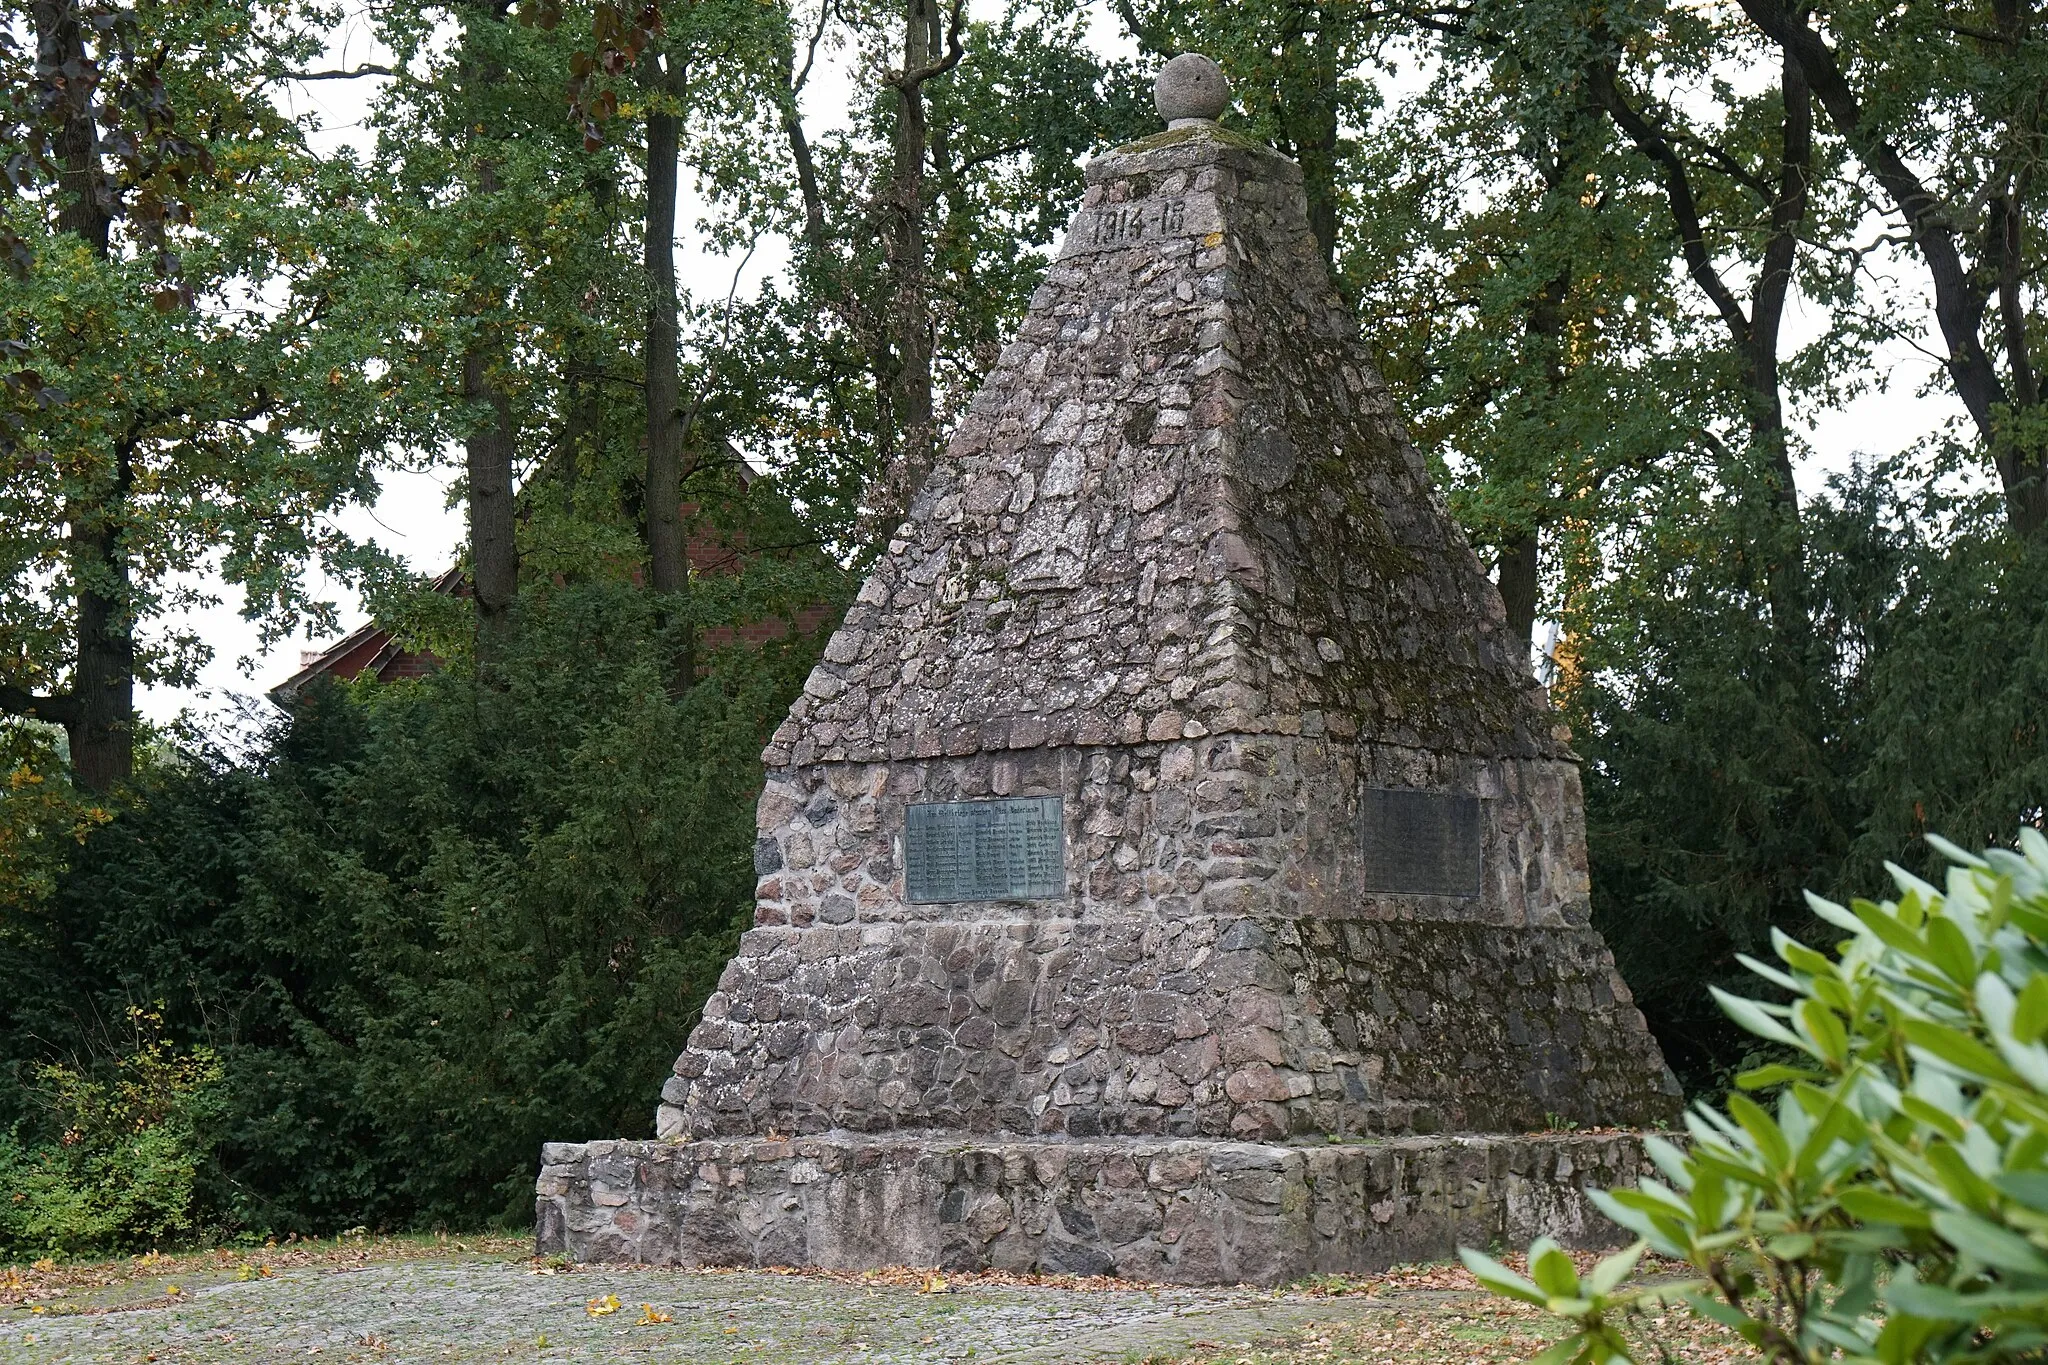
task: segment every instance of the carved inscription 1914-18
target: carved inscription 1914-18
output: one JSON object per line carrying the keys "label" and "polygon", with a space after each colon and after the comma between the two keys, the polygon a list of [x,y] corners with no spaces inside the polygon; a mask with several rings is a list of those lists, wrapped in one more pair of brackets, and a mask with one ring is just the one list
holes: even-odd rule
{"label": "carved inscription 1914-18", "polygon": [[1089,243],[1096,246],[1117,245],[1182,234],[1187,228],[1187,201],[1175,199],[1156,202],[1143,202],[1105,206],[1095,211],[1090,228]]}
{"label": "carved inscription 1914-18", "polygon": [[1362,794],[1364,888],[1368,893],[1474,897],[1480,895],[1482,832],[1480,799],[1474,795],[1427,790],[1366,788]]}
{"label": "carved inscription 1914-18", "polygon": [[904,844],[907,899],[914,903],[1062,898],[1066,893],[1063,806],[1061,797],[1033,797],[975,801],[913,804],[907,807]]}

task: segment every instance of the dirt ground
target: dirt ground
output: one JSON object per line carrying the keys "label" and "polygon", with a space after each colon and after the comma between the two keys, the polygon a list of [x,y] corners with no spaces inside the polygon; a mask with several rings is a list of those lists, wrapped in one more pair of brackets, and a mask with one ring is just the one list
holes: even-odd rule
{"label": "dirt ground", "polygon": [[[858,1274],[566,1266],[533,1259],[524,1239],[358,1239],[59,1266],[43,1263],[0,1270],[0,1360],[32,1362],[399,1361],[659,1361],[676,1365],[795,1365],[990,1362],[1143,1362],[1147,1365],[1417,1365],[1525,1361],[1557,1333],[1540,1313],[1487,1296],[1459,1267],[1411,1267],[1359,1280],[1326,1278],[1280,1289],[1189,1289],[1070,1277],[944,1276],[904,1269]],[[1680,1360],[1705,1363],[1746,1358],[1674,1309],[1653,1330]]]}

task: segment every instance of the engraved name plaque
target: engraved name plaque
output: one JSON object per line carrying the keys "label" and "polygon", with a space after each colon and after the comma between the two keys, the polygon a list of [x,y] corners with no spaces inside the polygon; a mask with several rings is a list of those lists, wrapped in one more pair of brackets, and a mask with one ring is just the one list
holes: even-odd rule
{"label": "engraved name plaque", "polygon": [[912,903],[1062,898],[1065,894],[1063,800],[1057,796],[908,805],[905,830],[906,894]]}
{"label": "engraved name plaque", "polygon": [[1370,893],[1478,897],[1481,887],[1481,810],[1478,796],[1425,790],[1365,788],[1362,801],[1364,890]]}

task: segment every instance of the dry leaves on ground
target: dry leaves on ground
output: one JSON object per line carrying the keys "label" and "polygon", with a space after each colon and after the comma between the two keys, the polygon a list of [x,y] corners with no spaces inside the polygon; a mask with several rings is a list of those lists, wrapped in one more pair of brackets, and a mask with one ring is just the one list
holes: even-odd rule
{"label": "dry leaves on ground", "polygon": [[[1311,1326],[1247,1352],[1242,1348],[1200,1342],[1190,1355],[1171,1357],[1172,1365],[1515,1365],[1538,1354],[1562,1333],[1558,1323],[1529,1306],[1484,1299],[1459,1299],[1451,1302],[1390,1308],[1363,1321]],[[1751,1351],[1720,1329],[1675,1310],[1636,1324],[1630,1332],[1648,1347],[1643,1358],[1658,1359],[1657,1343],[1688,1365],[1732,1365],[1757,1359]],[[1168,1358],[1156,1358],[1152,1365],[1169,1365]]]}
{"label": "dry leaves on ground", "polygon": [[[1156,1358],[1153,1365],[1516,1365],[1536,1355],[1565,1332],[1565,1325],[1532,1306],[1494,1297],[1481,1289],[1461,1265],[1400,1266],[1370,1278],[1319,1277],[1294,1288],[1316,1296],[1370,1296],[1384,1307],[1346,1322],[1313,1325],[1249,1351],[1219,1343],[1199,1343],[1188,1355]],[[1687,1365],[1732,1365],[1757,1359],[1752,1351],[1726,1330],[1674,1305],[1652,1306],[1624,1323],[1624,1331],[1643,1346],[1642,1359],[1663,1359],[1659,1349]],[[1637,1272],[1651,1283],[1674,1278],[1685,1269],[1677,1263],[1653,1262]],[[1583,1274],[1598,1255],[1574,1254]],[[1524,1257],[1502,1257],[1521,1269]]]}
{"label": "dry leaves on ground", "polygon": [[46,1259],[0,1269],[0,1309],[41,1306],[51,1311],[93,1313],[171,1301],[169,1284],[157,1296],[111,1304],[89,1302],[127,1285],[166,1278],[183,1289],[186,1283],[267,1278],[282,1270],[306,1268],[347,1269],[378,1261],[430,1259],[455,1254],[515,1254],[531,1247],[527,1236],[478,1235],[459,1238],[440,1236],[358,1236],[316,1240],[291,1239],[258,1247],[213,1249],[167,1254],[153,1251],[139,1256],[61,1263]]}
{"label": "dry leaves on ground", "polygon": [[[958,1292],[979,1287],[1031,1287],[1078,1291],[1118,1291],[1157,1290],[1159,1285],[1104,1275],[1031,1274],[997,1270],[936,1272],[928,1267],[889,1266],[860,1272],[807,1267],[653,1266],[665,1275],[723,1276],[765,1274],[783,1277],[813,1279],[863,1287],[907,1288],[923,1293]],[[614,1264],[579,1265],[551,1257],[534,1259],[532,1270],[535,1274],[616,1273],[651,1267]]]}

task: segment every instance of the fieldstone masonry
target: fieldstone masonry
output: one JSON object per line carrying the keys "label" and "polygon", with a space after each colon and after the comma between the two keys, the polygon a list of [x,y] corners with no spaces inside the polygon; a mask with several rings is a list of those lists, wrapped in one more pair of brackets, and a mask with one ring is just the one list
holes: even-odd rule
{"label": "fieldstone masonry", "polygon": [[1208,1141],[984,1141],[968,1143],[842,1135],[686,1143],[610,1142],[547,1145],[539,1185],[539,1245],[593,1261],[868,1268],[888,1264],[1121,1276],[1179,1283],[1278,1283],[1317,1273],[1344,1273],[1446,1257],[1453,1246],[1521,1245],[1545,1233],[1576,1249],[1613,1245],[1616,1231],[1580,1195],[1581,1186],[1628,1185],[1649,1169],[1638,1142],[1613,1135],[1554,1134],[1529,1137],[1441,1137],[1302,1147]]}
{"label": "fieldstone masonry", "polygon": [[[965,1161],[977,1171],[1013,1150],[1182,1151],[1169,1199],[1211,1200],[1224,1165],[1313,1141],[1332,1172],[1400,1135],[1644,1124],[1676,1114],[1677,1089],[1588,916],[1583,820],[1577,764],[1478,561],[1444,510],[1320,261],[1294,164],[1189,112],[1214,93],[1183,57],[1161,82],[1172,128],[1095,161],[1083,206],[1030,310],[765,754],[755,920],[662,1093],[654,1146],[606,1146],[601,1180],[584,1149],[553,1149],[541,1187],[541,1240],[582,1256],[675,1259],[814,1257],[831,1197],[808,1199],[806,1242],[691,1238],[711,1186],[761,1193],[869,1166]],[[905,888],[907,806],[1025,796],[1060,798],[1065,893],[1036,899],[914,901]],[[1316,1213],[1295,1249],[1249,1265],[1147,1251],[1119,1269],[1169,1278],[1263,1278],[1442,1235],[1324,1236]],[[1582,1210],[1572,1172],[1530,1148],[1461,1194],[1505,1208],[1507,1177],[1562,1187],[1515,1207]],[[1459,825],[1417,792],[1476,798],[1477,820]],[[815,1137],[839,1165],[796,1154]]]}

